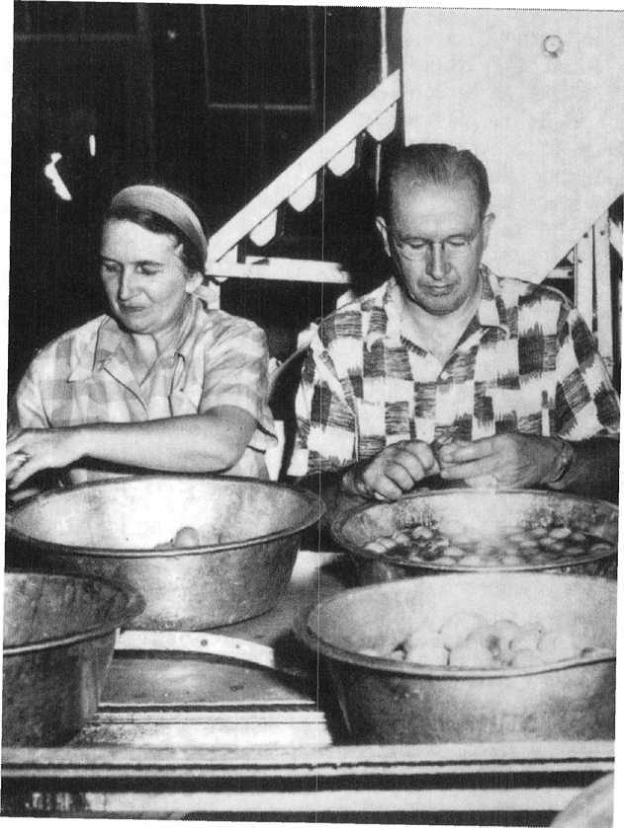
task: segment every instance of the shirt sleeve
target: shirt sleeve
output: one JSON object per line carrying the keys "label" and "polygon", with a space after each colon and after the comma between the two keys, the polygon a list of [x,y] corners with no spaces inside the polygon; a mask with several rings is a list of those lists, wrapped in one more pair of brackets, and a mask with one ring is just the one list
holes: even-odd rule
{"label": "shirt sleeve", "polygon": [[607,369],[599,353],[593,336],[576,308],[571,308],[559,328],[560,344],[557,355],[557,378],[555,400],[556,433],[572,441],[580,441],[596,436],[619,435],[620,407],[618,396],[614,389]]}
{"label": "shirt sleeve", "polygon": [[[274,426],[268,403],[268,348],[265,334],[258,326],[246,320],[234,319],[211,344],[205,360],[204,376],[199,411],[204,412],[217,406],[235,406],[251,414],[256,421],[260,430],[270,438],[268,445],[274,441]],[[264,450],[267,445],[255,445],[252,439],[253,446]]]}
{"label": "shirt sleeve", "polygon": [[46,414],[40,386],[36,379],[35,363],[31,363],[19,384],[8,405],[7,420],[7,429],[9,435],[20,429],[33,429],[50,428],[50,423]]}
{"label": "shirt sleeve", "polygon": [[316,334],[306,354],[295,402],[297,429],[292,457],[288,471],[289,475],[299,477],[318,471],[332,471],[351,464],[356,457],[356,419],[329,354],[324,348],[319,338]]}

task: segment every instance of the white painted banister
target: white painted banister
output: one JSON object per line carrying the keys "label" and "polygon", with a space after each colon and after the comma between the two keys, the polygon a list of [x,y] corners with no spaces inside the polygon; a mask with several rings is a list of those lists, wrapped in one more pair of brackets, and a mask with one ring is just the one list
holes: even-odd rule
{"label": "white painted banister", "polygon": [[[217,262],[259,225],[269,218],[264,228],[273,226],[271,217],[282,203],[288,200],[327,164],[374,124],[378,122],[373,129],[375,136],[391,131],[394,121],[393,113],[384,114],[396,106],[401,93],[400,70],[397,70],[378,85],[375,89],[307,150],[291,165],[216,232],[210,238],[208,256],[208,272],[211,273],[211,263]],[[260,234],[263,243],[269,240],[264,232]],[[383,121],[383,130],[379,130],[379,126]]]}
{"label": "white painted banister", "polygon": [[276,258],[254,256],[247,256],[244,262],[211,262],[210,275],[217,280],[230,278],[272,280],[296,282],[344,284],[348,285],[350,281],[349,273],[338,263],[327,261],[321,261],[302,259]]}

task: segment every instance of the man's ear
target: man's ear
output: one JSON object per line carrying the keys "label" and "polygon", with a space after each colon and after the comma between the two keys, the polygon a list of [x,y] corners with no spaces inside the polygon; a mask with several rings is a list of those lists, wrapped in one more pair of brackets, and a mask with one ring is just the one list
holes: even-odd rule
{"label": "man's ear", "polygon": [[483,249],[486,248],[489,240],[489,236],[496,217],[494,213],[490,213],[485,216],[483,220],[482,227]]}
{"label": "man's ear", "polygon": [[375,221],[376,227],[382,239],[383,244],[386,254],[391,258],[391,251],[389,243],[389,234],[387,226],[385,220],[382,216],[377,216]]}
{"label": "man's ear", "polygon": [[200,272],[196,271],[191,274],[187,277],[186,282],[185,288],[187,293],[191,294],[202,284],[203,280],[203,276]]}

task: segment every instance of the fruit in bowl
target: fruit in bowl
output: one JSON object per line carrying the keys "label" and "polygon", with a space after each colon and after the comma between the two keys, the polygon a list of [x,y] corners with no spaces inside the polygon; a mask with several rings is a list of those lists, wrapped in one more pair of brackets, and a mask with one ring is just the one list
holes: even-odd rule
{"label": "fruit in bowl", "polygon": [[365,654],[429,666],[444,666],[468,669],[492,669],[538,667],[562,661],[605,654],[610,656],[615,654],[610,650],[586,645],[574,630],[563,628],[545,628],[539,621],[519,623],[509,618],[498,618],[490,622],[483,614],[460,612],[449,616],[438,629],[420,628],[410,633],[388,651],[367,649]]}

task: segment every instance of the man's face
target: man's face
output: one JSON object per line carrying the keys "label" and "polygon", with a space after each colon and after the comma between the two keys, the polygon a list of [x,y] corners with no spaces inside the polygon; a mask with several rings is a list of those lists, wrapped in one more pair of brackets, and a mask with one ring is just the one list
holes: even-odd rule
{"label": "man's face", "polygon": [[445,316],[461,309],[470,304],[480,290],[479,268],[493,218],[491,214],[481,221],[477,195],[472,184],[467,181],[448,186],[413,182],[404,177],[398,179],[392,197],[389,223],[379,216],[377,223],[387,253],[393,260],[407,298],[431,315]]}

